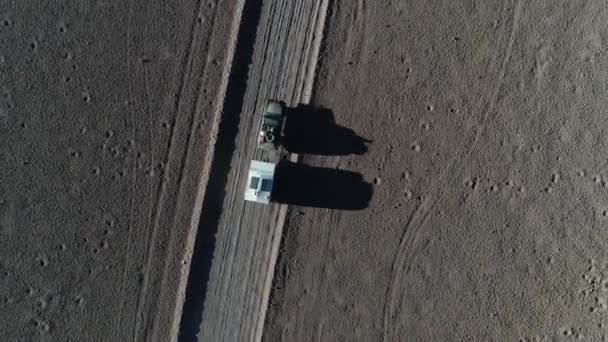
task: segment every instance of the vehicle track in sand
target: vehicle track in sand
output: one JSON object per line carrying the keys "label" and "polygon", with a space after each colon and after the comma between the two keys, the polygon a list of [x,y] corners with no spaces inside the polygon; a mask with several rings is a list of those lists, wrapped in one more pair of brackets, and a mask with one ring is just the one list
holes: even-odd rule
{"label": "vehicle track in sand", "polygon": [[[255,35],[240,33],[230,78],[209,186],[214,188],[215,195],[210,190],[203,201],[199,232],[201,236],[216,228],[213,263],[208,275],[195,274],[205,270],[193,269],[189,280],[180,338],[186,341],[194,340],[233,341],[260,340],[279,246],[286,209],[285,205],[272,204],[267,206],[243,202],[243,189],[250,159],[270,160],[274,158],[256,150],[257,129],[262,109],[268,98],[283,100],[289,106],[305,103],[310,97],[327,7],[327,0],[311,0],[295,2],[249,0],[245,4],[242,23],[249,30],[254,30]],[[193,267],[201,263],[195,254],[192,263]],[[203,241],[197,241],[196,247],[197,253]],[[219,189],[218,182],[224,186]]]}
{"label": "vehicle track in sand", "polygon": [[[0,190],[0,240],[2,244],[2,282],[0,290],[3,326],[0,341],[63,340],[169,341],[176,338],[196,226],[211,162],[243,1],[197,0],[189,3],[131,0],[114,4],[63,2],[41,7],[29,2],[2,3],[0,71],[0,124],[5,143],[1,148],[4,184]],[[14,246],[31,246],[15,253]]]}
{"label": "vehicle track in sand", "polygon": [[[396,306],[399,301],[397,290],[404,290],[400,285],[405,277],[409,274],[419,246],[419,236],[427,223],[431,213],[441,200],[440,192],[447,184],[459,178],[463,167],[475,149],[480,138],[484,131],[487,122],[494,110],[511,55],[517,31],[522,4],[522,0],[516,0],[513,10],[509,28],[503,35],[507,39],[500,65],[497,73],[495,85],[479,123],[473,126],[470,133],[472,139],[465,142],[458,153],[454,156],[440,174],[436,183],[422,196],[423,202],[419,204],[406,223],[392,267],[392,277],[387,291],[384,312],[383,324],[384,330],[383,341],[389,341],[395,338],[392,334],[391,321],[395,315]],[[508,0],[504,2],[503,11],[508,8],[512,0]]]}
{"label": "vehicle track in sand", "polygon": [[[330,48],[324,52],[313,102],[333,110],[337,121],[374,142],[365,155],[343,159],[341,166],[359,172],[375,185],[371,205],[362,212],[340,213],[340,221],[330,221],[330,210],[297,207],[289,212],[265,333],[268,341],[287,340],[535,340],[575,337],[601,340],[606,332],[596,326],[602,318],[594,313],[593,296],[572,296],[586,267],[596,269],[599,260],[605,260],[603,220],[605,203],[604,160],[589,152],[606,145],[601,136],[603,101],[596,99],[606,77],[606,60],[598,61],[592,54],[605,44],[599,38],[605,29],[605,8],[595,3],[543,5],[514,0],[478,3],[433,1],[421,3],[395,1],[381,4],[356,2],[337,4],[326,37]],[[303,156],[306,165],[328,167],[327,157]],[[362,7],[368,8],[373,16],[360,15]]]}
{"label": "vehicle track in sand", "polygon": [[[142,286],[138,295],[136,316],[131,338],[135,340],[157,340],[176,339],[184,296],[188,261],[191,255],[196,227],[191,218],[197,215],[200,201],[209,171],[227,78],[240,15],[239,4],[233,5],[199,1],[189,34],[189,46],[184,58],[173,109],[175,113],[169,136],[169,145],[162,165],[164,166],[158,196],[149,213],[149,229],[144,236],[146,248],[141,252],[145,261],[141,271]],[[145,61],[140,58],[146,78]],[[193,158],[193,154],[203,156],[202,161],[197,158]],[[158,324],[167,320],[170,324]],[[213,80],[220,80],[215,85]]]}

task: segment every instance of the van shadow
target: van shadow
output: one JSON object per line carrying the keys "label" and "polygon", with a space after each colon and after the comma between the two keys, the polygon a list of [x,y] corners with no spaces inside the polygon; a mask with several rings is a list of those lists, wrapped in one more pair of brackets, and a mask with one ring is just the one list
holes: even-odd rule
{"label": "van shadow", "polygon": [[345,210],[361,210],[367,208],[373,192],[372,185],[364,181],[361,174],[349,171],[327,168],[314,167],[283,160],[278,165],[275,171],[272,200],[276,202],[292,205]]}
{"label": "van shadow", "polygon": [[284,130],[285,136],[285,140],[284,144],[287,150],[292,153],[305,154],[328,155],[347,155],[352,154],[361,155],[367,152],[368,148],[366,144],[372,142],[359,136],[351,129],[337,125],[332,111],[325,108],[315,108],[311,106],[299,104],[296,108],[288,108]]}

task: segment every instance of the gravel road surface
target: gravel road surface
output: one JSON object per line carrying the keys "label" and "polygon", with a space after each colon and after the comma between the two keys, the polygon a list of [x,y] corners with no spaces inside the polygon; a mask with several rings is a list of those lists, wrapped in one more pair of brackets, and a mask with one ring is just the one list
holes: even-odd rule
{"label": "gravel road surface", "polygon": [[[286,207],[278,204],[263,205],[244,202],[243,195],[249,163],[252,159],[277,161],[281,156],[265,154],[256,149],[256,141],[262,112],[268,98],[285,101],[288,106],[294,106],[308,99],[315,69],[326,5],[324,1],[311,0],[295,2],[275,1],[247,1],[245,5],[232,73],[229,84],[209,186],[214,188],[204,200],[199,233],[215,236],[212,265],[207,276],[203,263],[209,256],[205,254],[213,243],[202,243],[201,256],[195,253],[182,326],[181,339],[186,340],[215,341],[244,341],[260,339],[273,275]],[[208,230],[218,230],[211,235]],[[202,266],[195,270],[194,265]]]}

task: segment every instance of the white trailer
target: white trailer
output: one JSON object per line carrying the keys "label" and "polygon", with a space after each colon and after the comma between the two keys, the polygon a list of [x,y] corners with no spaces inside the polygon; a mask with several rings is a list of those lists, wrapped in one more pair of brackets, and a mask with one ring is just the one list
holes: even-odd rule
{"label": "white trailer", "polygon": [[244,197],[246,201],[256,202],[266,204],[270,203],[272,191],[276,164],[254,160],[252,160],[248,174],[247,182]]}

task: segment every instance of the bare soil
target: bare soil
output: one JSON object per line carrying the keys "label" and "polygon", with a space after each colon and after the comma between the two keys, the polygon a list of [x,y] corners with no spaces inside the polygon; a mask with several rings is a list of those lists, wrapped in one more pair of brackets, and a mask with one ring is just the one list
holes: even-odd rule
{"label": "bare soil", "polygon": [[199,206],[212,152],[234,38],[237,5],[210,1],[151,2],[147,1],[102,2],[96,1],[5,1],[0,3],[0,317],[0,341],[59,340],[167,341],[176,337],[189,261]]}
{"label": "bare soil", "polygon": [[[608,33],[607,8],[601,1],[553,1],[549,2],[503,1],[372,1],[332,2],[313,101],[316,106],[332,110],[336,123],[369,140],[367,153],[329,156],[303,155],[301,161],[307,165],[356,172],[374,189],[370,203],[363,211],[292,207],[288,214],[264,334],[267,341],[446,341],[581,340],[598,341],[605,338],[608,291],[608,201],[606,118],[608,66],[605,41]],[[342,195],[345,201],[358,194],[346,191]]]}

